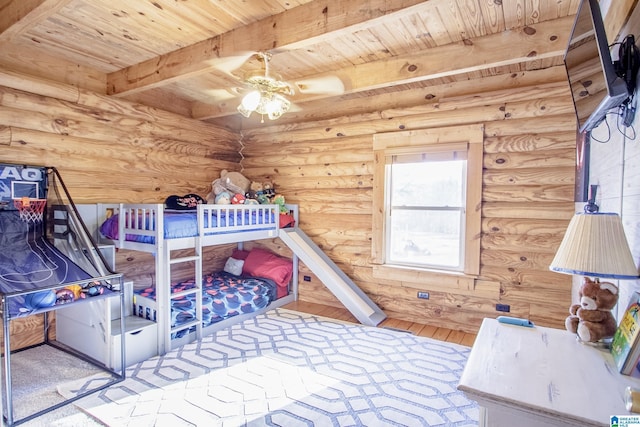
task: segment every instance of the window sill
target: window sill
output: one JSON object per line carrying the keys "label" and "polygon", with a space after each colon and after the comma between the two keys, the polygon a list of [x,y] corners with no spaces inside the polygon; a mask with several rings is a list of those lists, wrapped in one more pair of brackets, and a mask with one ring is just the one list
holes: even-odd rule
{"label": "window sill", "polygon": [[373,277],[379,279],[383,279],[403,282],[416,283],[423,285],[428,284],[449,289],[456,289],[473,290],[477,276],[456,272],[437,270],[422,269],[410,267],[385,265],[373,265]]}

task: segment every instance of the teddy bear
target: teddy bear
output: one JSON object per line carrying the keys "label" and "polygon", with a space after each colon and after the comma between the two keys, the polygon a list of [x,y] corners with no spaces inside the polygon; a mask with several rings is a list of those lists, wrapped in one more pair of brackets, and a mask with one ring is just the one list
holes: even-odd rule
{"label": "teddy bear", "polygon": [[222,170],[220,174],[220,178],[222,183],[229,192],[233,194],[245,194],[249,189],[251,181],[239,172],[230,171]]}
{"label": "teddy bear", "polygon": [[[245,194],[245,204],[258,204],[258,196],[262,194],[263,187],[261,183],[255,181],[251,181],[249,189]],[[247,202],[248,199],[251,202]]]}
{"label": "teddy bear", "polygon": [[617,303],[619,296],[617,287],[613,283],[594,281],[586,277],[585,278],[579,290],[580,299],[579,304],[573,304],[569,309],[570,314],[565,321],[565,326],[568,331],[576,333],[581,341],[588,342],[596,342],[602,339],[613,337],[617,328],[617,323],[611,311]]}
{"label": "teddy bear", "polygon": [[275,188],[272,182],[268,181],[267,181],[262,184],[262,192],[268,199],[271,204],[273,198],[276,194]]}
{"label": "teddy bear", "polygon": [[215,199],[220,194],[224,192],[231,194],[244,194],[248,191],[250,184],[250,180],[240,173],[231,171],[223,170],[220,173],[220,178],[215,179],[212,183],[212,190],[206,197],[207,203],[211,204],[216,203]]}

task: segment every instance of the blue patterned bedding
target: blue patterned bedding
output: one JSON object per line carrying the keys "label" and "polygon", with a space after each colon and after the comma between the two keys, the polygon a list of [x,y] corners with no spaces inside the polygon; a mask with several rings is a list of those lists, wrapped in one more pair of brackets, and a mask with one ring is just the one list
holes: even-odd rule
{"label": "blue patterned bedding", "polygon": [[[164,239],[170,239],[192,237],[198,235],[198,224],[197,211],[174,211],[164,210]],[[265,224],[264,230],[272,228],[278,219],[275,213],[271,211],[270,215],[263,215],[261,211],[255,212],[243,212],[237,211],[235,215],[222,215],[218,218],[216,215],[212,215],[212,224],[209,226],[208,221],[208,216],[204,215],[205,227],[224,227],[245,224]],[[119,238],[118,221],[119,214],[115,214],[108,218],[100,227],[100,231],[103,236],[109,239],[116,240]],[[150,244],[155,244],[153,236],[127,234],[124,240]],[[150,230],[155,229],[155,223],[149,224],[149,217],[147,214],[145,226]],[[266,220],[263,216],[267,216]]]}
{"label": "blue patterned bedding", "polygon": [[[237,276],[224,272],[218,272],[203,277],[203,328],[228,318],[257,311],[267,306],[272,301],[276,299],[276,283],[268,279]],[[171,327],[174,328],[191,321],[195,319],[195,295],[191,294],[171,300]],[[153,321],[157,321],[157,315],[155,307],[155,287],[151,287],[134,291],[134,314]],[[172,294],[195,288],[195,280],[187,280],[172,284],[171,289]],[[183,330],[171,337],[178,338],[186,334],[189,330]]]}

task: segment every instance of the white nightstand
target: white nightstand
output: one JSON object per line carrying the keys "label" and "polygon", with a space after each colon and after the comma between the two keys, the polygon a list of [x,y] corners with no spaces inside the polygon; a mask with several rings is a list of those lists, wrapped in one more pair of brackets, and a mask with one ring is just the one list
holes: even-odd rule
{"label": "white nightstand", "polygon": [[625,408],[624,393],[628,384],[640,389],[640,380],[619,374],[608,350],[578,342],[575,335],[563,330],[541,327],[530,328],[500,323],[493,319],[484,319],[461,378],[458,389],[481,405],[480,425],[493,427],[512,426],[524,427],[535,426],[610,426],[610,415],[629,415]]}

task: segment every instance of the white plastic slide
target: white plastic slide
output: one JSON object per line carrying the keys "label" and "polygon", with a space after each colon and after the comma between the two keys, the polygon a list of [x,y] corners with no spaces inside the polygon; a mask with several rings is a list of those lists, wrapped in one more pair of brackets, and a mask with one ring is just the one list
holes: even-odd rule
{"label": "white plastic slide", "polygon": [[375,326],[387,317],[382,310],[328,257],[305,233],[298,228],[285,228],[280,230],[279,236],[283,241],[304,263],[363,325]]}

